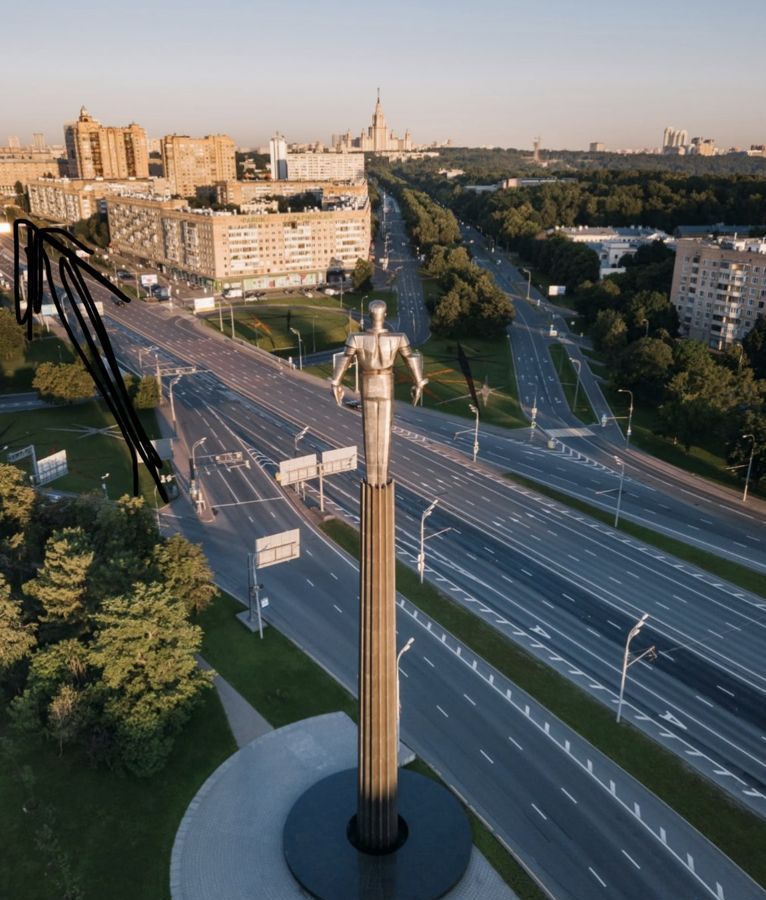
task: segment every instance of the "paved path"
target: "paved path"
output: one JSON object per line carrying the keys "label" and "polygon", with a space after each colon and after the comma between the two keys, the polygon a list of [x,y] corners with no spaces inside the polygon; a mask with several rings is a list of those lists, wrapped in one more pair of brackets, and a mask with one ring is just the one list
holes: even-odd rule
{"label": "paved path", "polygon": [[[216,673],[213,682],[222,704],[238,748],[242,748],[257,738],[273,730],[272,726],[267,721],[259,712],[220,675]],[[199,666],[204,670],[212,670],[212,668],[202,657],[198,657]]]}

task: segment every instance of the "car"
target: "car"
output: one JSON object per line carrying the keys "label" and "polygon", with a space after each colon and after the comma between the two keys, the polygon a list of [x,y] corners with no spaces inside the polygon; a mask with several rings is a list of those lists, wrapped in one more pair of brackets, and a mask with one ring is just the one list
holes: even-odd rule
{"label": "car", "polygon": [[357,399],[344,400],[343,405],[347,408],[354,411],[361,411],[361,401]]}
{"label": "car", "polygon": [[132,273],[125,269],[117,269],[117,278],[121,280],[128,280],[134,277]]}

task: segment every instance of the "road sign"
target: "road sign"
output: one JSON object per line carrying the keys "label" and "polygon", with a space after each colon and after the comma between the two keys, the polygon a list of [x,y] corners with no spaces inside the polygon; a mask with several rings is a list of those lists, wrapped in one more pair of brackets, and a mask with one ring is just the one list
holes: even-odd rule
{"label": "road sign", "polygon": [[67,454],[65,449],[37,461],[37,468],[35,481],[39,485],[45,484],[65,475],[68,473]]}
{"label": "road sign", "polygon": [[324,451],[321,458],[322,474],[325,476],[342,472],[355,470],[357,467],[357,446],[351,446]]}
{"label": "road sign", "polygon": [[297,528],[289,531],[257,538],[255,543],[256,557],[256,567],[259,569],[298,558],[300,554],[300,532]]}
{"label": "road sign", "polygon": [[218,464],[241,464],[243,461],[243,453],[240,451],[232,451],[214,455],[214,461]]}
{"label": "road sign", "polygon": [[[162,460],[173,460],[173,438],[160,438],[151,440],[152,445]],[[139,456],[139,461],[144,462],[140,458]]]}
{"label": "road sign", "polygon": [[215,297],[194,297],[194,312],[213,309],[215,308]]}
{"label": "road sign", "polygon": [[318,478],[319,470],[316,453],[304,456],[280,461],[280,467],[276,477],[279,482],[284,486]]}
{"label": "road sign", "polygon": [[12,463],[29,456],[34,457],[34,445],[30,445],[19,450],[8,453],[7,458],[8,463]]}

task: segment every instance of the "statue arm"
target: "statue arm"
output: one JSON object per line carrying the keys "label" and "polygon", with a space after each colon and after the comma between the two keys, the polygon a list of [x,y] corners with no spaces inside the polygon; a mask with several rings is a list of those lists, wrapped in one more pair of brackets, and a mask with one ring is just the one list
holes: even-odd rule
{"label": "statue arm", "polygon": [[342,386],[342,381],[345,374],[357,353],[356,347],[352,343],[347,342],[342,356],[337,360],[333,374],[330,381],[336,401],[340,405],[342,401],[344,390]]}
{"label": "statue arm", "polygon": [[406,336],[403,336],[399,351],[404,359],[409,369],[414,382],[413,401],[413,405],[417,405],[421,398],[423,389],[428,384],[428,379],[423,376],[423,368],[422,355],[417,351],[413,351]]}

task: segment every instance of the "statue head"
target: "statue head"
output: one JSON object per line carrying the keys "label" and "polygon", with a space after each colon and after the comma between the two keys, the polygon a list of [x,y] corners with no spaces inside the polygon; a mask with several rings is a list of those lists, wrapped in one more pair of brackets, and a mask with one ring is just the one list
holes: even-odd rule
{"label": "statue head", "polygon": [[368,307],[371,320],[371,331],[380,331],[384,330],[384,326],[387,308],[385,302],[381,300],[372,300]]}

